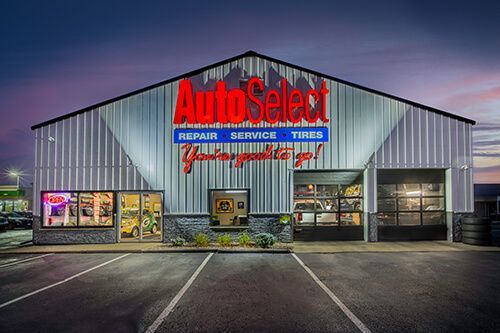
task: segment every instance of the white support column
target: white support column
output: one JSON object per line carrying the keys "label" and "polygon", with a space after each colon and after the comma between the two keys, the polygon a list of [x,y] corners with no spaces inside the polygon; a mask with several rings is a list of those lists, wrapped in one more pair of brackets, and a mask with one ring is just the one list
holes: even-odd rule
{"label": "white support column", "polygon": [[364,231],[364,240],[368,242],[374,242],[378,241],[378,224],[374,214],[377,212],[377,171],[374,167],[369,167],[364,170],[363,177],[363,213],[364,221],[363,225]]}

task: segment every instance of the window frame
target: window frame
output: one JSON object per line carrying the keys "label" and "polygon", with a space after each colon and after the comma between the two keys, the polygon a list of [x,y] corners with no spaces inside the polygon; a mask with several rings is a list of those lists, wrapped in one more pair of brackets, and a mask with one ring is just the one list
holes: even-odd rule
{"label": "window frame", "polygon": [[208,191],[209,208],[210,224],[210,228],[214,228],[223,229],[221,228],[234,229],[235,227],[242,228],[248,228],[248,225],[245,225],[237,226],[233,224],[231,225],[222,226],[218,225],[219,226],[213,226],[212,224],[213,220],[213,201],[212,203],[213,197],[213,192],[218,192],[218,191],[222,192],[227,191],[246,191],[247,203],[247,219],[251,214],[251,204],[250,200],[251,198],[250,193],[251,189],[249,188],[209,188]]}
{"label": "window frame", "polygon": [[[418,226],[437,226],[446,224],[446,191],[443,191],[443,195],[423,195],[423,185],[430,183],[417,183],[420,192],[418,196],[412,195],[407,195],[401,196],[400,193],[399,186],[404,185],[403,183],[389,184],[378,184],[377,189],[377,208],[378,206],[379,200],[386,200],[388,199],[395,200],[395,210],[377,210],[377,214],[382,213],[395,214],[395,224],[380,225],[383,227],[388,226],[415,227]],[[401,210],[399,202],[400,199],[413,199],[418,198],[420,203],[420,210]],[[442,210],[425,210],[423,203],[424,199],[431,199],[433,198],[442,199],[444,204]],[[400,220],[399,213],[419,213],[419,224],[400,224]],[[444,222],[437,224],[424,224],[424,217],[425,213],[442,213],[445,217]],[[378,196],[379,192],[378,185],[396,185],[396,190],[393,196]],[[441,183],[436,183],[445,187],[445,182]]]}
{"label": "window frame", "polygon": [[[309,213],[314,215],[314,221],[311,225],[307,223],[300,226],[305,227],[332,227],[336,228],[343,227],[363,227],[364,223],[363,214],[363,203],[364,199],[363,192],[363,183],[349,184],[334,184],[312,183],[307,185],[312,185],[314,186],[312,195],[302,196],[295,196],[295,186],[304,185],[304,184],[294,184],[293,204],[295,207],[295,200],[299,200],[310,199],[314,200],[314,210],[300,211],[293,209],[293,215],[300,213]],[[317,216],[318,212],[320,214],[324,213],[337,214],[337,222],[332,222],[332,225],[318,225]],[[354,214],[359,212],[361,221],[361,225],[346,225],[342,224],[342,214]],[[342,210],[341,201],[344,199],[358,200],[360,202],[361,210]],[[349,186],[353,186],[358,184],[360,187],[360,194],[357,196],[349,196],[341,195],[342,187]],[[336,204],[336,210],[316,209],[317,204],[320,200],[324,200],[326,199],[331,199]],[[336,186],[336,193],[331,195],[318,195],[317,186],[326,186],[324,185]],[[294,224],[294,227],[298,227],[299,225]]]}
{"label": "window frame", "polygon": [[[114,229],[116,225],[117,211],[117,191],[95,190],[86,190],[82,191],[74,190],[57,190],[53,191],[41,191],[40,202],[40,206],[41,212],[40,217],[41,225],[41,229],[51,230],[56,229]],[[44,223],[45,216],[44,213],[44,201],[43,203],[44,195],[48,193],[77,193],[77,226],[46,226]],[[113,207],[112,218],[112,225],[80,226],[80,193],[112,193],[113,199]]]}

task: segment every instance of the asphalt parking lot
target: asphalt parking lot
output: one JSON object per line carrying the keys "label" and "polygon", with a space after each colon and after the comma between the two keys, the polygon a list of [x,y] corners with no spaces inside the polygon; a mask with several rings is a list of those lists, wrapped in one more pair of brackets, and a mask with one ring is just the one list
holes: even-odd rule
{"label": "asphalt parking lot", "polygon": [[8,230],[0,233],[0,250],[10,249],[12,248],[16,248],[23,244],[30,243],[32,239],[32,235],[33,233],[31,229],[27,230],[23,229],[16,229],[14,230]]}
{"label": "asphalt parking lot", "polygon": [[296,259],[293,254],[193,253],[135,253],[53,254],[0,254],[0,332],[194,332],[398,332],[402,331],[437,332],[499,332],[500,321],[500,252],[407,252],[403,253],[367,253],[299,254]]}

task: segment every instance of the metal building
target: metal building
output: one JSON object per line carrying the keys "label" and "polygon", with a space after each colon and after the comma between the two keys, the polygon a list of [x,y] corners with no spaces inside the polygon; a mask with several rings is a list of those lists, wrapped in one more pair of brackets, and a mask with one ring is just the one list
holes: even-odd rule
{"label": "metal building", "polygon": [[60,243],[91,243],[145,240],[169,241],[179,235],[190,240],[199,231],[214,238],[221,232],[274,233],[281,241],[363,239],[367,241],[437,239],[460,240],[460,218],[474,210],[472,175],[472,126],[474,121],[259,54],[252,51],[34,126],[36,145],[33,212],[38,218],[34,225],[34,239],[37,244]]}

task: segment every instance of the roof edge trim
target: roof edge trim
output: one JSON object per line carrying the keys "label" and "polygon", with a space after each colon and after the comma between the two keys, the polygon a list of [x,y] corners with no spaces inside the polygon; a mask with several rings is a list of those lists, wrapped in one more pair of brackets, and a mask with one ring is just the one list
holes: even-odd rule
{"label": "roof edge trim", "polygon": [[422,104],[397,96],[373,89],[313,70],[296,65],[249,50],[249,51],[200,68],[145,87],[133,91],[83,108],[31,126],[32,130],[66,119],[71,117],[103,106],[117,101],[158,87],[181,79],[199,74],[205,71],[245,57],[254,56],[289,67],[344,84],[372,93],[389,98],[442,115],[461,121],[475,125],[477,121]]}

